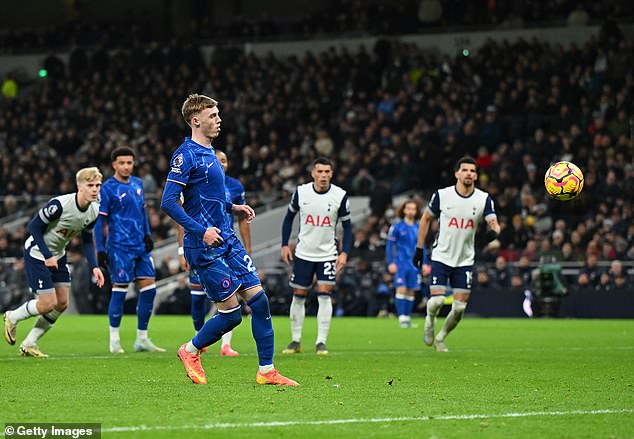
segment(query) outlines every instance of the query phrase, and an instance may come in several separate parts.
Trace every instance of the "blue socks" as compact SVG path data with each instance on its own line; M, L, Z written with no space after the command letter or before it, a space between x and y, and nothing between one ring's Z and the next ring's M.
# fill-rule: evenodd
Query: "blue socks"
M415 297L407 296L404 301L404 307L405 315L410 316L412 315L415 303Z
M154 299L156 295L156 288L155 284L153 284L147 287L146 287L140 291L137 303L138 329L141 330L147 330L150 317L152 313Z
M108 312L109 318L109 322L110 326L117 329L120 325L123 313L124 307L125 298L127 290L127 287L113 287L109 304Z
M268 298L262 289L246 303L251 307L252 315L252 333L256 343L260 366L273 365L274 345L274 336Z
M400 294L396 294L395 297L395 308L397 315L397 316L406 315L406 303L405 296L404 296Z
M191 294L191 314L194 327L197 333L202 328L205 322L207 296L203 294Z
M238 305L237 307L226 311L221 311L213 317L207 320L192 340L194 347L199 350L214 343L220 339L222 335L230 331L241 323L242 318L240 311L240 306Z

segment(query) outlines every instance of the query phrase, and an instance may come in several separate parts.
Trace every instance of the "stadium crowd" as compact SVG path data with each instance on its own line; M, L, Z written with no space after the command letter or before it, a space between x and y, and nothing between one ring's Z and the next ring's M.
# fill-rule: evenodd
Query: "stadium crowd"
M592 260L634 260L634 226L632 222L632 195L634 191L633 146L630 133L634 109L633 45L615 27L582 45L558 46L537 41L487 42L475 55L453 58L425 51L412 44L382 39L372 48L360 47L357 53L334 49L301 57L253 56L231 47L217 49L208 64L195 44L138 44L107 50L102 43L74 47L67 65L53 53L45 61L49 75L14 98L0 99L0 217L27 211L35 205L37 197L74 191L74 170L97 164L108 177L112 172L108 157L114 147L126 143L138 151L137 173L144 181L147 197L158 201L168 166L168 157L187 131L177 104L195 90L219 99L223 131L217 146L226 151L234 165L229 173L241 179L255 208L287 201L295 185L304 181L306 165L319 155L331 156L336 164L336 183L355 195L372 195L372 217L364 224L356 224L355 252L361 273L371 261L384 261L382 246L391 216L391 195L414 190L425 200L436 188L453 183L453 163L465 153L478 158L480 187L492 194L503 229L500 249L481 252L479 261L494 263L496 268L481 268L478 273L480 283L520 286L522 268L548 254L564 261L586 261L586 268L576 281L581 285L603 286L617 282L615 271L593 268ZM542 178L550 163L562 159L573 161L586 173L583 195L573 202L559 203L545 199ZM24 228L11 234L0 227L0 257L21 257ZM167 237L173 225L151 205L149 214L156 241ZM516 273L505 268L516 262Z

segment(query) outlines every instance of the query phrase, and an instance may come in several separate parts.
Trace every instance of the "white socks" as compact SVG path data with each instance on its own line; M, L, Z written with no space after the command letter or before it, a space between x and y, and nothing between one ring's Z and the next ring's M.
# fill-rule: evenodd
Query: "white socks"
M12 311L10 311L10 315L9 319L14 323L18 323L19 321L27 319L33 316L39 315L36 305L38 299L33 299L24 303L16 309Z
M327 294L318 294L318 308L317 315L318 329L318 333L317 337L316 344L323 343L325 344L327 339L330 327L333 311L331 295Z
M305 305L306 297L301 296L293 295L293 297L290 309L290 321L292 341L299 342L301 341L301 337L303 325L305 318ZM320 308L321 310L321 303Z
M40 338L50 329L61 314L61 312L56 310L52 310L44 316L40 315L37 319L33 327L25 339L22 344L26 346L35 346Z
M112 342L116 341L120 341L120 338L119 327L114 327L110 326L109 328L110 334L110 341Z
M232 331L230 331L222 335L222 346L231 344L232 336Z
M452 309L445 320L443 327L439 332L436 337L436 339L443 342L447 335L457 326L464 314L467 304L466 302L462 302L454 299L452 306Z
M427 309L427 313L426 317L425 322L426 327L434 327L436 318L438 314L444 303L445 299L444 295L432 295L428 300L426 305Z
M147 330L143 330L137 329L137 340L146 340L148 337L148 332Z

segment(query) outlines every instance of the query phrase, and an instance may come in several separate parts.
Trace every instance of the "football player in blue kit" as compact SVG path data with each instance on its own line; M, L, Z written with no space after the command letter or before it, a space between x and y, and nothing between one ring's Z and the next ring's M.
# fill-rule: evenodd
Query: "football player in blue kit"
M495 240L500 232L493 201L488 193L475 187L475 183L478 177L477 164L474 158L466 156L458 161L455 167L456 184L440 189L433 194L423 215L420 222L416 252L413 259L414 265L421 267L423 263L423 247L431 222L436 218L439 222L439 230L432 248L430 286L431 297L427 303L427 313L424 329L424 341L426 345L435 347L437 352L448 352L444 339L458 324L464 314L471 291L473 267L475 259L475 235L480 222L484 219L488 225L487 237L489 241ZM445 294L448 283L452 287L454 297L451 312L447 315L442 329L435 335L435 319L445 300Z
M407 328L412 326L411 317L415 302L415 292L421 289L421 272L412 262L416 247L419 226L418 222L421 216L421 210L418 203L414 200L407 200L397 209L396 215L401 219L390 227L386 244L386 258L388 266L388 272L394 276L395 296L395 306L401 327ZM423 266L423 274L428 274L429 266L426 262Z
M29 286L36 298L28 301L16 309L5 313L4 320L4 339L11 345L15 345L18 322L34 316L38 316L32 329L20 346L21 356L41 357L49 357L38 349L37 342L54 324L67 307L70 293L70 277L65 250L72 238L81 232L84 253L97 285L102 288L105 278L97 265L92 230L98 215L99 205L98 198L103 176L97 167L79 169L76 175L78 192L52 198L45 206L41 208L28 225L29 236L25 243L24 250L25 270Z
M241 296L251 308L252 333L257 347L259 366L256 376L256 383L292 386L298 386L297 382L283 376L275 369L273 364L274 338L268 299L260 283L259 276L251 258L238 239L227 219L227 211L251 221L256 214L250 206L229 203L226 199L224 170L215 153L212 142L219 135L221 121L217 101L203 95L191 94L182 105L182 115L191 128L191 134L173 154L160 207L185 230L183 242L184 256L206 294L216 305L218 313L207 321L193 339L183 344L177 352L184 365L188 377L196 384L207 384L207 379L200 360L200 350L222 339L222 335L240 324L242 319L237 294ZM183 196L182 207L179 201L181 192Z
M183 247L182 248L184 231L180 224L178 227L178 237L179 247L178 251L181 268L185 271L190 271L190 275L189 279L191 296L191 314L195 330L198 331L202 328L207 312L207 298L195 275L190 270L190 268L185 259ZM245 204L245 193L243 185L238 179L225 175L225 185L227 201L236 204ZM241 240L247 253L251 255L250 238L250 228L249 221L243 216L238 219ZM220 355L225 356L239 356L239 352L235 350L231 347L231 343L233 331L229 331L222 336ZM220 150L216 150L216 154L226 173L229 166L228 160L226 154ZM227 213L227 221L233 226L233 213Z
M148 338L148 327L156 294L155 269L151 254L153 244L146 207L142 179L132 175L134 167L135 153L131 148L123 146L114 149L111 154L111 161L115 174L105 182L101 189L101 200L99 212L99 218L95 227L95 237L100 265L108 269L113 286L108 311L110 327L110 335L109 348L111 353L123 353L119 331L124 309L125 296L130 282L135 281L139 290L137 309L137 334L134 346L134 351L164 352L166 350L157 346ZM107 236L104 244L104 228L107 228Z

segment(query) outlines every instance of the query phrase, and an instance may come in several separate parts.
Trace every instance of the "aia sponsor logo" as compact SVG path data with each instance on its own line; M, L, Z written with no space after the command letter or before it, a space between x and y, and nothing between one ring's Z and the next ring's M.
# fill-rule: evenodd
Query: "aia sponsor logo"
M316 216L309 214L306 218L304 224L319 227L331 227L332 223L330 218L331 217L327 216L322 217L318 215Z
M472 229L475 227L474 222L472 219L459 218L452 217L448 225L449 228L453 227L459 229L467 229L471 228Z

